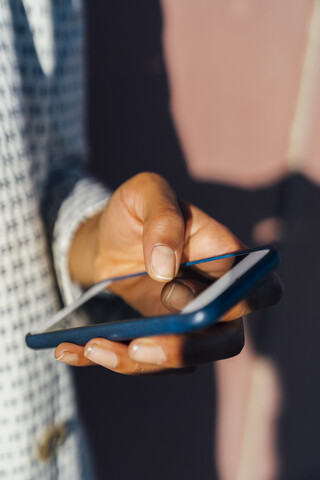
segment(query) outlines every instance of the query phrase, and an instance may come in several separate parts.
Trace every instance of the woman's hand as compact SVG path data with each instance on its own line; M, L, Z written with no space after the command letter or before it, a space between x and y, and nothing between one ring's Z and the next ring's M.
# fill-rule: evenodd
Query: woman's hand
M194 206L178 200L168 183L161 176L151 173L141 173L121 185L114 193L103 212L80 227L71 246L69 258L70 270L73 279L85 287L106 278L133 273L146 269L149 276L112 284L110 289L142 314L149 316L181 310L203 286L201 280L181 278L174 280L178 274L180 263L244 249L244 245L225 227ZM163 370L181 368L238 354L243 344L242 322L240 320L229 325L221 323L204 333L188 335L168 335L136 339L127 345L100 338L91 340L85 347L65 343L58 346L55 353L56 358L69 364L80 366L98 364L115 371L128 374L157 373ZM273 274L253 295L251 301L243 301L232 309L222 320L234 320L257 308L276 302L281 297L281 285ZM220 276L230 268L230 259L215 262L215 271L205 272L216 278Z

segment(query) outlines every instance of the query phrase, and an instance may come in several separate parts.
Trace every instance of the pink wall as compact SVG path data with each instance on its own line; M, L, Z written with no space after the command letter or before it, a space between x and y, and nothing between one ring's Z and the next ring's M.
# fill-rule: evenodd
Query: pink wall
M307 37L307 29L313 2L309 0L278 0L162 0L164 20L164 45L171 92L171 109L190 171L196 178L253 187L272 182L287 172L286 156L288 148L290 130L294 113ZM320 182L320 137L319 133L320 109L320 88L317 114L313 124L305 166L306 172Z

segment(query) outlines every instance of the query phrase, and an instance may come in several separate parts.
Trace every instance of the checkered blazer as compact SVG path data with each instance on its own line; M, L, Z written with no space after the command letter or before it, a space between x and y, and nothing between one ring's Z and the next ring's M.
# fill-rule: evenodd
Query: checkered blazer
M67 367L54 360L52 351L32 351L26 348L24 337L27 332L40 330L47 318L60 308L60 295L67 304L79 293L77 286L72 284L68 273L67 256L72 236L80 223L104 207L108 194L105 189L85 176L83 170L86 153L83 130L83 71L82 67L83 31L80 0L0 0L0 339L0 480L76 480L81 478L92 479L91 474L85 473L83 460L85 456L78 423L70 373Z

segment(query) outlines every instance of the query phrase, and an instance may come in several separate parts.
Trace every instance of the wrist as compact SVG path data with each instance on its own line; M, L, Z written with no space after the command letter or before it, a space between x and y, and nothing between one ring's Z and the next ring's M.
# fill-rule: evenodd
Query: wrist
M69 250L69 269L71 277L74 281L84 287L88 287L95 283L95 265L98 247L98 235L101 212L83 223L76 232L75 234Z

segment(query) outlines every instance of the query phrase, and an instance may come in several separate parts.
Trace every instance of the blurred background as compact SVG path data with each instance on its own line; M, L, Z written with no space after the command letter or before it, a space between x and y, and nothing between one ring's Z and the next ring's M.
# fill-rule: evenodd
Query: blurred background
M248 319L248 340L245 350L237 358L201 367L188 376L152 378L130 378L108 372L101 368L74 369L82 414L90 440L99 480L146 479L296 480L320 478L320 394L318 369L320 365L318 300L320 260L317 249L320 235L319 142L320 97L319 76L320 41L317 27L319 1L284 0L280 2L197 0L136 0L85 0L87 28L88 102L88 132L91 155L91 170L110 187L114 188L134 174L144 170L156 171L166 177L179 195L196 204L228 227L249 246L273 242L280 246L282 254L280 273L285 286L285 295L280 304Z

